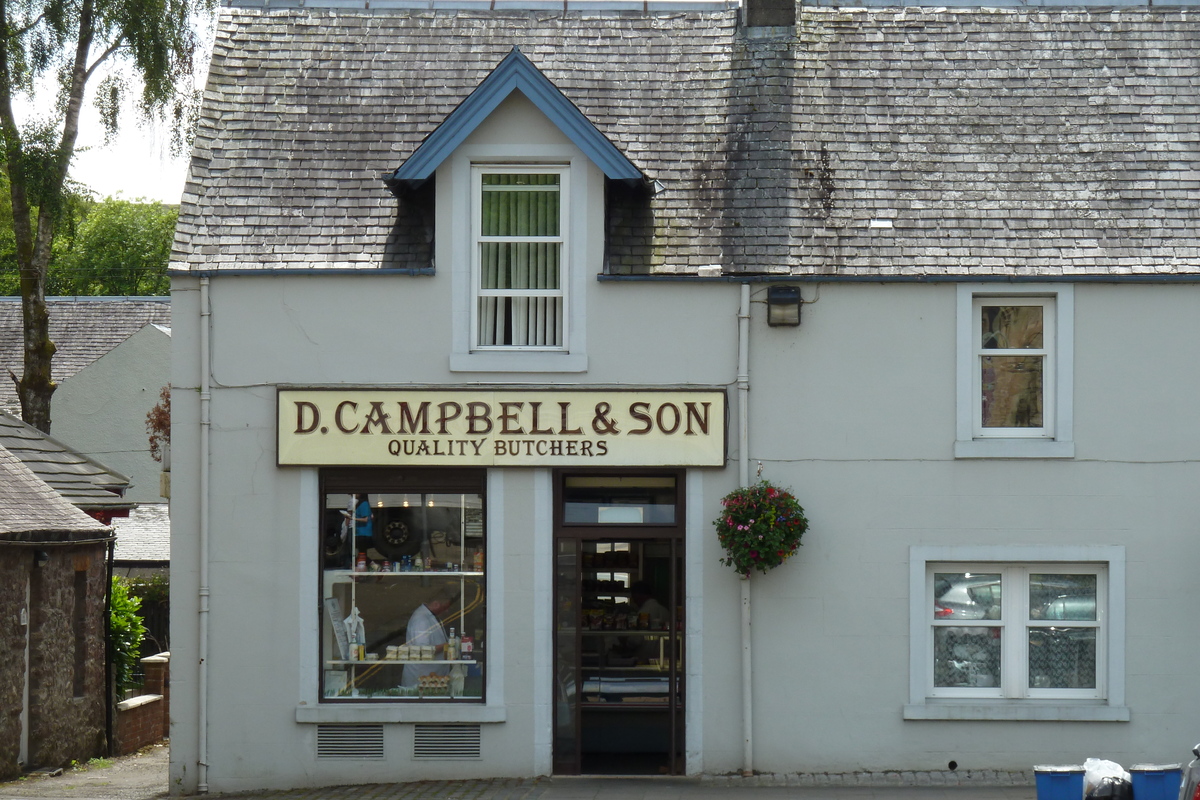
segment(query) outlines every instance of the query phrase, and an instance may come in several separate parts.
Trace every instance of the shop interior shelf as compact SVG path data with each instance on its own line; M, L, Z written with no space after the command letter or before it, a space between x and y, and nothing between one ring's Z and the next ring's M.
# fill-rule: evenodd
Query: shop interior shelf
M378 659L374 660L331 660L325 662L327 666L390 666L394 665L399 666L410 664L429 666L438 666L459 664L470 665L480 665L480 660L409 660L387 659Z
M480 572L431 570L422 571L397 572L341 570L324 570L327 576L338 578L367 579L380 577L399 578L449 576L481 577L484 573Z

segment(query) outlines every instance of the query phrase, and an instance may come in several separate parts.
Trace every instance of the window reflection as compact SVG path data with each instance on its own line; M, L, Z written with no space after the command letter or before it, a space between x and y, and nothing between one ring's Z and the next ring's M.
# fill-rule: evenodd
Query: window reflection
M570 476L563 479L563 504L564 522L568 524L674 524L676 520L676 479L672 476Z
M482 493L411 490L407 492L325 492L322 504L323 557L321 626L322 698L328 700L482 701L484 694L486 639L485 610L485 546Z

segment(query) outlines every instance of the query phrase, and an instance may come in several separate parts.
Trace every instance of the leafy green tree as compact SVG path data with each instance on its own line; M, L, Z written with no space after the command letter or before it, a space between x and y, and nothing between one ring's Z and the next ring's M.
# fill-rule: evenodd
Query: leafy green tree
M69 249L54 258L49 271L47 292L52 295L161 295L169 292L167 270L178 209L160 204L110 199L92 205L80 222Z
M211 0L0 0L0 159L8 182L16 260L22 301L25 346L23 373L16 383L24 421L43 431L50 432L50 405L55 386L50 373L55 348L49 337L46 286L55 241L68 214L73 193L68 177L79 128L80 112L89 81L100 79L96 94L107 132L115 133L123 97L131 88L121 76L129 74L140 84L139 107L144 114L175 123L178 144L188 135L197 105L197 92L189 89L199 38L191 23L198 12L209 10ZM49 111L44 117L19 125L14 109L15 96L32 92L45 77L52 77L58 90L53 103L39 98L38 107ZM102 68L110 70L108 77L97 78Z
M100 202L78 196L60 224L47 273L46 296L105 295L166 295L170 289L167 270L178 208L157 203L109 198ZM15 244L7 193L0 193L0 295L14 296L21 292L15 254Z
M0 295L13 296L20 294L19 270L8 180L0 171ZM51 252L51 270L59 257L73 247L74 239L83 215L92 204L89 192L77 185L73 185L67 195L65 209L57 229ZM45 292L49 295L61 293L48 286Z
M12 224L11 198L9 193L7 177L0 173L0 295L12 296L19 293L19 284L16 257L16 242Z
M111 590L109 629L113 674L117 697L122 698L127 690L135 685L134 672L139 659L142 641L145 635L145 628L140 613L141 599L131 594L128 583L118 576L113 576Z

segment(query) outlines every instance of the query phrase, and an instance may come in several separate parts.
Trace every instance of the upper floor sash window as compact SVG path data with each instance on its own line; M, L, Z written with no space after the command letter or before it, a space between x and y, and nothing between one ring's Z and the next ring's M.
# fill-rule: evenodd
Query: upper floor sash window
M475 299L472 326L472 341L476 350L515 349L560 351L566 349L566 309L564 298L567 270L568 168L506 166L477 166L473 168L473 278Z

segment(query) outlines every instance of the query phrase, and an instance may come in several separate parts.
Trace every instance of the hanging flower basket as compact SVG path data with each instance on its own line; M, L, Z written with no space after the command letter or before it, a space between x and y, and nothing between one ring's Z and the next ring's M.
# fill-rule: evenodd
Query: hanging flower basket
M756 484L733 491L721 500L724 510L714 522L720 543L728 555L720 560L727 566L733 566L741 576L748 577L755 568L764 573L782 563L795 553L808 526L802 507L789 491L776 487L768 481L762 480Z

